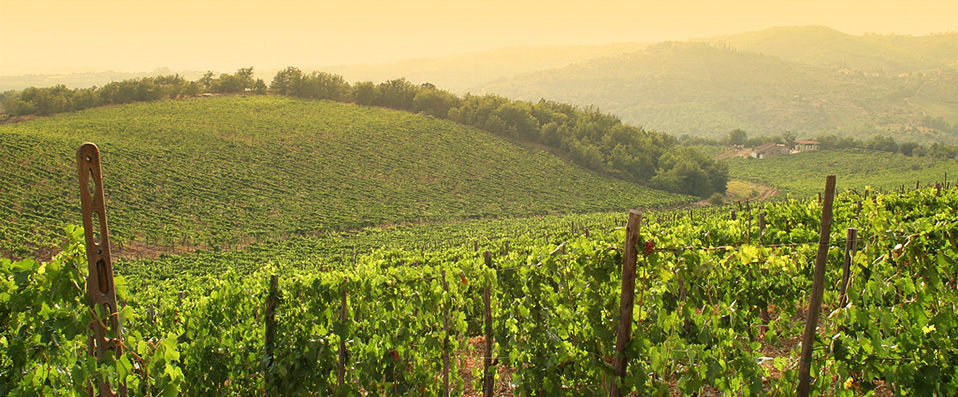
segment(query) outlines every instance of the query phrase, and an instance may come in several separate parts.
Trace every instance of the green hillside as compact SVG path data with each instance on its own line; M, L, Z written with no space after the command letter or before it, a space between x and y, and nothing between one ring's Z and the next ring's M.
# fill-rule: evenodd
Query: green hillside
M741 50L776 56L784 60L834 68L843 68L867 72L879 72L893 75L943 69L958 70L958 33L951 33L923 36L889 35L873 35L855 36L822 26L803 26L799 27L779 27L758 31L718 37L706 40L711 43L725 45Z
M0 243L3 256L23 256L48 246L63 224L79 222L74 153L79 143L92 140L101 146L111 227L121 255L137 255L193 248L232 248L259 241L381 224L553 213L586 212L680 203L689 199L597 175L540 150L516 144L483 131L430 117L372 107L270 96L233 96L144 103L100 108L0 126L0 173Z
M807 197L822 191L824 182L824 175L835 174L841 189L864 189L867 185L876 189L893 190L903 185L909 188L914 188L916 182L926 185L943 180L947 174L950 181L955 182L958 177L958 161L942 159L909 157L903 155L862 149L848 149L844 150L829 150L772 157L766 159L734 158L725 160L729 167L730 178L756 181L768 184L799 197Z
M782 60L778 57L713 46L703 43L673 43L668 41L631 54L601 58L561 68L527 74L483 85L476 90L511 97L534 100L545 98L582 105L595 105L622 118L627 123L665 131L675 135L722 137L735 127L745 129L752 135L776 135L788 130L800 136L834 135L864 137L875 135L890 135L901 141L958 143L958 128L952 125L943 126L927 122L925 118L949 115L948 109L958 106L958 74L948 72L892 77L839 70ZM908 99L918 99L917 106Z

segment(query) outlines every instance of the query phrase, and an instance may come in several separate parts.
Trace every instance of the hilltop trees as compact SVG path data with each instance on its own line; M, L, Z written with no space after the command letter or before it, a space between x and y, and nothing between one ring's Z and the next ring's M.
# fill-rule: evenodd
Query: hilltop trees
M669 191L704 196L717 192L724 192L728 176L727 171L713 160L694 151L677 147L675 139L665 134L623 124L618 117L604 113L593 107L580 108L572 105L543 100L537 102L517 101L494 95L466 95L461 97L428 84L416 85L402 78L379 83L359 82L352 86L339 75L321 72L306 74L296 67L286 67L274 76L269 86L271 92L282 95L306 98L345 101L422 113L472 126L508 138L546 145L572 161L592 170L634 182L653 185ZM172 98L201 92L238 93L246 92L265 93L267 89L264 80L254 80L252 68L243 68L232 74L221 74L218 78L210 71L197 81L189 82L178 76L170 76L113 82L99 89L71 90L61 86L50 88L30 88L17 93L5 93L2 101L5 111L11 115L38 114L43 115L79 109L97 105Z

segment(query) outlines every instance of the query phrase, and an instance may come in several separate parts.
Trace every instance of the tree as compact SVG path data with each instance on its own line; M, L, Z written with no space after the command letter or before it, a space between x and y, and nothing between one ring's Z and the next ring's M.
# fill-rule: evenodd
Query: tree
M730 131L728 135L728 144L733 145L743 145L747 142L748 138L747 134L744 130L740 129L735 129Z
M376 105L381 103L381 96L376 85L368 81L356 83L353 87L352 92L352 100L356 103L362 105Z
M207 71L198 81L202 86L203 89L209 91L212 87L213 83L215 79L215 74L211 71Z
M261 95L266 93L267 87L263 79L257 79L253 86L253 90L256 94L260 94Z
M418 112L423 112L432 116L442 118L447 117L451 108L457 107L459 103L459 99L454 95L445 91L426 87L418 91L413 99L414 110Z
M281 95L298 95L303 78L303 74L300 69L293 67L288 67L276 73L270 85L270 89Z

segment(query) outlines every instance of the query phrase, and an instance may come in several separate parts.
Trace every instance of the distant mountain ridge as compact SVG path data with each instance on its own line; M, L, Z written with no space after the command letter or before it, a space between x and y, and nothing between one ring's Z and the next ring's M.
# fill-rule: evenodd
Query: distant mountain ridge
M866 138L876 135L892 136L900 141L958 144L958 32L919 36L891 35L852 35L821 26L775 27L732 35L656 44L624 43L605 45L524 46L435 58L411 59L376 65L353 65L306 68L341 74L349 81L381 81L404 78L416 84L429 83L454 93L489 93L536 101L542 98L596 107L619 116L627 123L680 135L720 138L732 129L743 128L751 135L775 135L789 130L799 136L839 135ZM8 78L0 76L0 90L8 88ZM275 71L256 71L271 76Z
M560 67L600 57L622 54L637 51L647 47L646 43L628 42L602 45L550 45L509 47L496 50L433 58L407 59L389 63L366 65L342 65L317 68L319 70L339 74L350 81L383 81L403 77L415 83L430 83L456 93L464 93L474 86L498 79L511 77L523 73Z
M920 62L891 64L886 58L875 57L872 66L889 65L879 73L827 65L830 55L820 54L801 62L782 58L798 59L801 50L780 50L778 55L761 54L734 47L751 43L749 48L776 47L770 43L786 41L782 32L735 36L724 40L660 43L630 54L600 58L560 68L529 73L476 86L472 91L530 100L551 99L586 106L597 106L622 118L625 122L671 133L717 138L736 128L742 128L754 135L768 135L791 131L800 136L836 135L864 137L890 134L901 141L958 143L958 71L950 68L953 59L948 53ZM958 41L958 35L944 35L925 47L945 48ZM791 29L789 34L800 35L808 29ZM935 69L925 70L932 63L940 66ZM812 33L821 34L820 29L810 29ZM877 40L899 40L894 37Z
M713 45L724 45L741 50L775 56L784 60L818 66L868 72L880 72L892 75L903 73L925 72L940 69L958 70L958 32L920 36L898 35L869 35L855 36L822 26L801 26L797 27L779 27L727 36L721 36L702 40Z

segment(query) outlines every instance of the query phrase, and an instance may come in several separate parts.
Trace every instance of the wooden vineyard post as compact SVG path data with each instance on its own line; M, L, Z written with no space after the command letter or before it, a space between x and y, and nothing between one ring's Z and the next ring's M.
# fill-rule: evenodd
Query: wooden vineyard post
M278 275L273 273L270 277L270 282L265 311L265 338L264 343L266 358L265 366L264 370L266 375L265 377L268 391L272 389L271 386L275 386L275 381L274 377L271 373L271 369L273 364L276 328L275 330L275 311L278 299Z
M820 237L814 272L812 289L803 336L799 370L799 383L796 394L800 397L808 397L810 389L810 370L815 337L817 332L817 324L821 308L824 286L825 268L829 246L831 226L833 218L832 213L832 207L836 182L834 174L826 177L826 183L822 213Z
M344 394L346 360L347 356L346 343L346 339L345 335L340 335L337 376L337 382L340 395ZM348 292L344 289L342 294L339 320L343 324L345 324L347 317L347 298Z
M99 149L94 143L84 143L78 148L76 156L84 233L89 274L87 281L87 291L92 319L89 326L94 333L88 340L88 352L99 361L111 352L118 358L122 353L120 327L110 247L108 226L106 217ZM114 394L108 379L100 378L95 386L91 386L88 390L90 395L105 396L126 395L126 388L124 384L118 385L118 393Z
M847 231L846 245L845 249L843 265L843 271L840 288L839 307L845 307L847 299L846 292L850 277L850 267L852 258L857 250L857 236L858 228L848 228Z
M734 210L731 210L731 214L730 216L732 221L736 220L737 216L736 214L736 210L732 209Z
M492 328L491 297L491 286L487 284L484 288L483 293L484 315L484 331L485 343L483 355L483 365L484 369L483 378L483 397L492 397L494 393L494 389L496 369L496 365L493 361L492 354L493 339ZM485 251L484 256L484 261L487 268L492 268L492 260L490 251Z
M442 359L443 363L442 374L443 389L442 396L448 397L450 392L449 383L449 371L450 367L449 346L449 315L448 306L444 301L443 306L443 324L444 334L442 352ZM446 277L446 271L442 269L442 285L444 293L448 294L448 283Z
M622 271L622 280L620 298L620 316L617 328L615 351L615 355L613 363L614 375L610 387L610 396L615 397L621 396L620 383L624 382L628 363L627 348L630 342L633 317L635 290L635 284L638 250L640 239L639 234L642 214L635 210L629 211L626 232L626 238L624 250L624 261Z
M765 233L766 225L766 213L767 212L763 211L759 213L759 221L760 237L764 237Z

